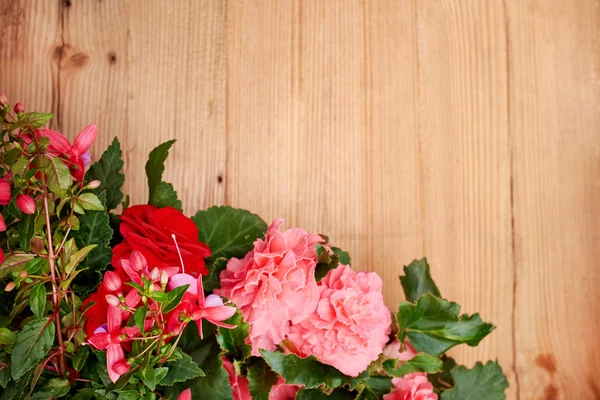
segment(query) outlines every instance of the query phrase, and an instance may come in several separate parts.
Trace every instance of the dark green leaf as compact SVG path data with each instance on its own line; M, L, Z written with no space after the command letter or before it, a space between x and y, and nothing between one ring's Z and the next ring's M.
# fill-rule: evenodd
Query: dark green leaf
M48 400L63 397L69 392L70 386L68 379L52 378L45 383L40 390L32 395L29 399L34 400Z
M6 258L0 267L0 279L4 278L4 277L22 269L25 265L36 256L32 254L27 254L17 253L7 258Z
M408 337L412 346L420 352L424 352L434 356L439 356L454 346L465 343L471 346L475 346L494 329L493 325L482 321L477 313L471 316L465 315L459 316L460 308L458 304L433 296L429 292L418 299L416 304L402 302L396 316L399 328L398 337L402 343Z
M427 378L433 385L438 391L445 390L450 387L454 386L454 381L451 375L451 370L455 368L457 365L454 359L443 354L441 358L443 363L443 367L441 372L434 374L428 374Z
M134 316L134 321L140 332L144 333L145 331L145 323L147 311L147 307L145 306L141 306L135 311Z
M109 216L106 210L101 211L89 211L80 217L80 229L72 234L79 249L89 245L98 245L87 255L85 264L88 269L80 274L74 282L73 287L75 291L80 297L84 298L96 288L102 278L101 274L110 262L112 257L112 251L110 247L110 243L113 233L109 223ZM104 193L99 198L103 204L105 200Z
M4 368L0 370L0 386L6 390L7 386L11 379L11 373L10 368Z
M54 116L52 113L32 112L24 113L21 117L17 124L19 124L19 127L23 127L29 125L30 125L34 128L40 128L50 121Z
M29 252L30 250L30 242L35 232L35 224L36 214L28 214L30 215L25 215L18 225L19 243L22 250Z
M228 259L221 257L211 262L208 263L209 273L208 275L203 276L203 284L204 290L208 292L212 292L216 289L220 288L220 273L225 269L227 265Z
M159 182L155 188L152 195L149 200L149 204L159 208L167 207L169 206L174 208L182 212L182 205L181 201L177 198L177 193L171 183L163 182Z
M198 228L199 236L200 240L208 245L212 252L211 261L221 257L228 258L234 257L241 258L245 256L248 251L252 249L254 241L258 238L263 238L267 228L267 224L259 217L246 210L233 208L229 206L213 206L206 210L198 211L192 219Z
M167 293L167 298L165 302L163 302L163 313L166 314L174 309L180 304L183 297L189 286L190 285L183 285L175 288L171 291Z
M23 178L24 178L26 173L30 167L31 161L29 158L23 157L17 160L11 167L11 171L15 177L17 176Z
M414 302L422 295L428 292L435 296L440 297L440 293L431 276L429 266L425 258L421 260L415 260L408 266L404 266L404 276L400 276L400 280L406 297L409 302Z
M298 392L296 396L296 400L320 400L324 399L329 400L348 400L355 399L356 394L348 391L341 388L339 388L332 391L331 394L327 394L322 391L318 389L302 389Z
M462 366L455 367L451 372L453 378L455 383L455 387L442 392L441 400L463 400L467 399L488 400L505 400L505 391L508 387L508 382L501 368L497 362L488 361L485 365L479 362L470 370Z
M89 346L79 346L79 347L72 360L73 368L77 371L81 371L81 369L84 365L89 355Z
M23 376L44 358L53 344L55 336L55 328L54 324L50 323L44 328L49 319L43 319L39 320L33 320L24 325L22 329L18 334L16 343L11 356L11 360L12 376L15 381Z
M388 360L383 364L386 372L390 375L396 377L402 377L408 374L416 372L435 373L441 371L443 367L443 362L439 358L431 356L425 353L421 353L399 366L397 366L396 360Z
M172 362L165 364L169 369L167 374L159 383L163 386L170 386L178 382L184 382L191 379L204 376L204 373L192 359L189 355L182 353L180 358Z
M159 145L150 152L148 160L145 167L148 180L149 191L150 198L152 198L155 190L161 181L162 183L162 177L165 168L164 164L168 156L170 147L175 143L175 140L170 140Z
M33 287L30 293L29 302L30 300L30 307L33 313L38 319L43 317L45 313L46 297L46 289L43 283L36 283Z
M217 340L222 350L236 360L243 361L247 359L251 354L252 349L250 345L245 342L249 334L250 329L250 325L244 321L241 313L238 309L234 315L225 322L229 324L236 325L235 329L218 328Z
M101 202L96 194L92 193L84 193L79 195L77 199L77 204L85 210L100 211L104 210L105 208Z
M141 376L142 380L147 387L151 390L154 391L158 382L155 369L151 366L148 366L142 371Z
M359 381L365 378L368 374L364 373L355 378L345 375L335 368L321 363L313 356L305 358L301 358L293 354L284 354L277 351L272 352L263 350L259 350L262 356L271 369L283 377L288 384L295 384L302 385L306 388L315 388L323 385L328 388L336 388L344 385L353 389Z
M339 248L335 247L331 247L332 251L337 255L340 263L344 265L351 265L351 258L348 252L344 251Z
M70 187L71 181L71 175L69 169L60 158L56 157L51 158L46 158L44 162L44 171L47 177L47 186L53 193L60 197L65 196L66 190Z
M269 400L269 395L273 386L278 380L278 375L274 373L264 361L264 360L258 357L252 357L252 363L248 368L247 377L249 384L249 389L253 400Z
M356 399L359 400L377 400L382 398L386 394L390 392L393 386L390 378L381 376L373 376L364 380L359 386L359 393Z
M106 207L108 211L112 210L119 206L123 198L123 194L121 190L125 177L121 171L124 165L122 158L122 151L118 140L115 136L112 143L101 156L100 160L92 165L86 174L85 178L87 182L94 180L99 180L102 184L93 192L99 195L104 191L106 194Z

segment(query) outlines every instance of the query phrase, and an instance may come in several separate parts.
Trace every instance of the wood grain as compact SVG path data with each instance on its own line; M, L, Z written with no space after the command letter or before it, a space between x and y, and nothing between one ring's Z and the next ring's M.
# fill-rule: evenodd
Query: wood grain
M30 109L56 112L53 126L72 138L88 123L97 123L100 133L93 155L96 159L115 135L120 137L125 153L127 185L133 204L147 201L144 165L149 150L172 137L178 139L164 177L176 186L187 215L212 204L229 204L257 212L267 220L284 216L288 225L328 234L335 244L350 251L356 269L377 271L383 278L387 305L394 310L403 298L397 277L412 259L428 256L442 293L499 326L477 349L465 347L452 351L459 361L471 365L476 360L499 359L511 382L508 399L600 399L597 372L600 368L599 261L596 256L600 243L600 3L596 0L250 0L161 2L157 0L80 0L24 1L0 0L0 89L13 101L23 101Z

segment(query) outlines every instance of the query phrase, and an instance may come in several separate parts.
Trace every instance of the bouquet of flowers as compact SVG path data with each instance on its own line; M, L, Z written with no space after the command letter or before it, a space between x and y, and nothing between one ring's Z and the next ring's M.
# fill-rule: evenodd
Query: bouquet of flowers
M458 365L444 353L458 344L476 345L495 328L477 315L460 314L460 305L442 298L424 259L407 265L399 281L407 297L393 317L384 303L381 280L376 273L353 270L349 254L331 244L327 236L295 228L284 229L282 218L268 224L250 211L220 206L198 211L191 219L185 216L173 185L162 180L165 160L174 141L165 142L151 151L146 167L149 190L148 204L131 206L121 189L124 182L122 152L117 137L94 164L88 152L98 134L93 124L83 129L71 143L60 133L43 127L53 115L27 111L19 102L11 109L5 96L0 93L0 388L0 399L145 399L364 399L409 400L504 399L507 382L497 362L478 363L471 369Z

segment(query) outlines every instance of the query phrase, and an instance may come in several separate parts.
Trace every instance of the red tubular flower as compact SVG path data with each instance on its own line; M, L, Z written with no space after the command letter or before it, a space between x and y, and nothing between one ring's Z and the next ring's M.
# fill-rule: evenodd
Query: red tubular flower
M119 375L122 375L126 373L130 370L131 366L131 364L128 360L123 358L115 363L112 368L115 373Z
M180 261L172 235L176 236L180 248L183 261L186 266L185 272L194 276L207 275L208 271L205 265L204 258L210 256L210 250L204 243L199 242L198 229L191 219L187 218L180 212L172 207L158 208L148 205L139 205L127 208L122 214L121 219L120 231L123 237L123 242L114 248L112 263L115 268L120 268L121 259L127 259L134 250L144 256L150 269L148 273L156 266L161 270L175 267L179 270ZM135 265L131 265L135 269Z
M6 224L4 219L1 213L0 215L0 232L2 232L6 231Z
M178 400L192 400L192 398L191 389L188 388L180 393L178 397Z
M20 210L24 213L30 215L35 213L36 211L36 205L35 201L31 197L27 195L19 194L17 197L17 205Z
M0 181L0 205L8 205L11 199L11 188L9 183L5 181Z

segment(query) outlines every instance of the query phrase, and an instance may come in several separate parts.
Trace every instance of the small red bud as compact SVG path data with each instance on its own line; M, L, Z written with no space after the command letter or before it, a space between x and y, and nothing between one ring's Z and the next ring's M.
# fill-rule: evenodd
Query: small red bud
M125 374L129 371L131 367L131 363L127 360L126 359L122 359L118 361L112 366L113 371L118 374L121 375Z
M120 307L121 303L121 302L117 296L110 294L109 294L105 296L105 298L108 304L115 307Z
M6 224L4 219L1 213L0 215L0 232L2 232L6 231Z
M11 199L11 188L9 183L5 181L0 181L0 205L8 205Z
M26 109L24 104L20 103L16 103L14 106L14 112L18 114L20 113L24 113Z
M192 396L191 389L189 388L180 393L178 397L178 400L192 400Z
M5 287L5 291L8 292L12 291L16 286L17 285L13 282L9 282Z
M101 185L101 181L97 180L92 180L94 181L89 182L87 186L90 189L96 189Z
M104 285L107 290L113 292L120 290L122 286L122 282L121 279L115 272L111 271L107 271L105 274L104 279Z
M17 196L17 205L18 207L23 213L28 214L34 214L36 210L36 204L32 197L25 195L21 194Z

